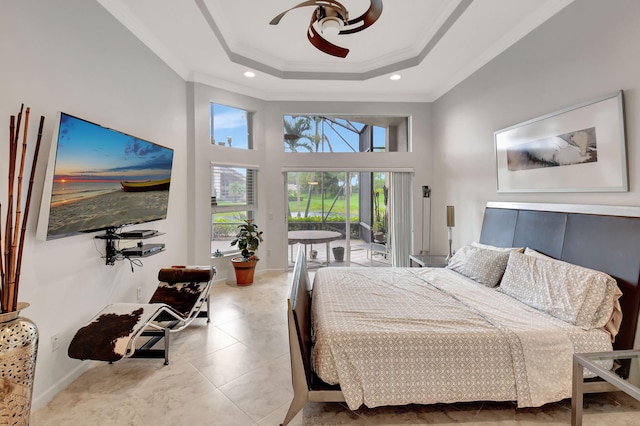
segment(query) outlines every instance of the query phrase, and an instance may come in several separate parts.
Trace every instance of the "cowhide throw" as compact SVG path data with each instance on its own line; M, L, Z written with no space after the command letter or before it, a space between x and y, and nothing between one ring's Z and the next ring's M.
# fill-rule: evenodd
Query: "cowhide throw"
M98 316L89 324L79 329L72 340L68 350L69 357L83 360L88 359L106 361L116 361L121 359L125 355L124 351L120 352L117 347L117 340L126 337L128 341L130 335L134 333L134 329L144 310L142 307L128 314L105 313Z

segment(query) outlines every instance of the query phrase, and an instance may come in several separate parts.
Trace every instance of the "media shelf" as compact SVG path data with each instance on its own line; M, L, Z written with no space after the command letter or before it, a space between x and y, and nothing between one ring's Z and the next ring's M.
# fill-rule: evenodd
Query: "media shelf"
M95 236L95 238L105 240L105 246L106 250L105 259L105 264L110 266L114 265L116 260L119 260L117 255L121 255L127 258L135 258L148 257L164 251L164 243L154 244L144 244L140 243L134 248L119 250L116 247L116 241L125 240L143 240L163 235L165 234L161 232L150 233L145 231L139 234L132 231L124 233L117 233L115 228L108 228L105 234Z

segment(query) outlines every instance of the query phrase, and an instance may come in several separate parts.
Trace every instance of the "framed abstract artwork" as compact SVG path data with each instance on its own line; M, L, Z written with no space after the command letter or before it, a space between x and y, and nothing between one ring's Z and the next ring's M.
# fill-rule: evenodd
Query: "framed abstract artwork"
M570 107L494 132L498 192L628 192L628 186L623 99L623 92L619 92Z

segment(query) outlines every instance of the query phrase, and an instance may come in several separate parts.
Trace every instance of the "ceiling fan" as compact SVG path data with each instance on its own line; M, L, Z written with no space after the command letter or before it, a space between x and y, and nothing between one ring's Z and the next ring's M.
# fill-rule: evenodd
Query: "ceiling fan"
M309 6L316 6L307 33L308 40L318 49L327 54L338 57L345 58L350 50L336 45L323 38L321 34L337 34L342 35L355 33L363 30L375 23L380 16L383 8L382 0L371 0L371 5L362 15L350 21L348 10L340 3L336 1L322 0L310 0L301 3L281 13L270 21L270 25L277 25L286 13L294 9Z

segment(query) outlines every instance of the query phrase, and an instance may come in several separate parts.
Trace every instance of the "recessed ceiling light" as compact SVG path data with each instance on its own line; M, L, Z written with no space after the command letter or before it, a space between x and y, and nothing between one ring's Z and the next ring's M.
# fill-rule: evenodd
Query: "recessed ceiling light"
M399 80L401 79L401 75L399 74L394 74L390 76L390 79L394 81Z
M252 71L246 71L244 74L244 76L248 78L252 78L255 77L256 74Z

